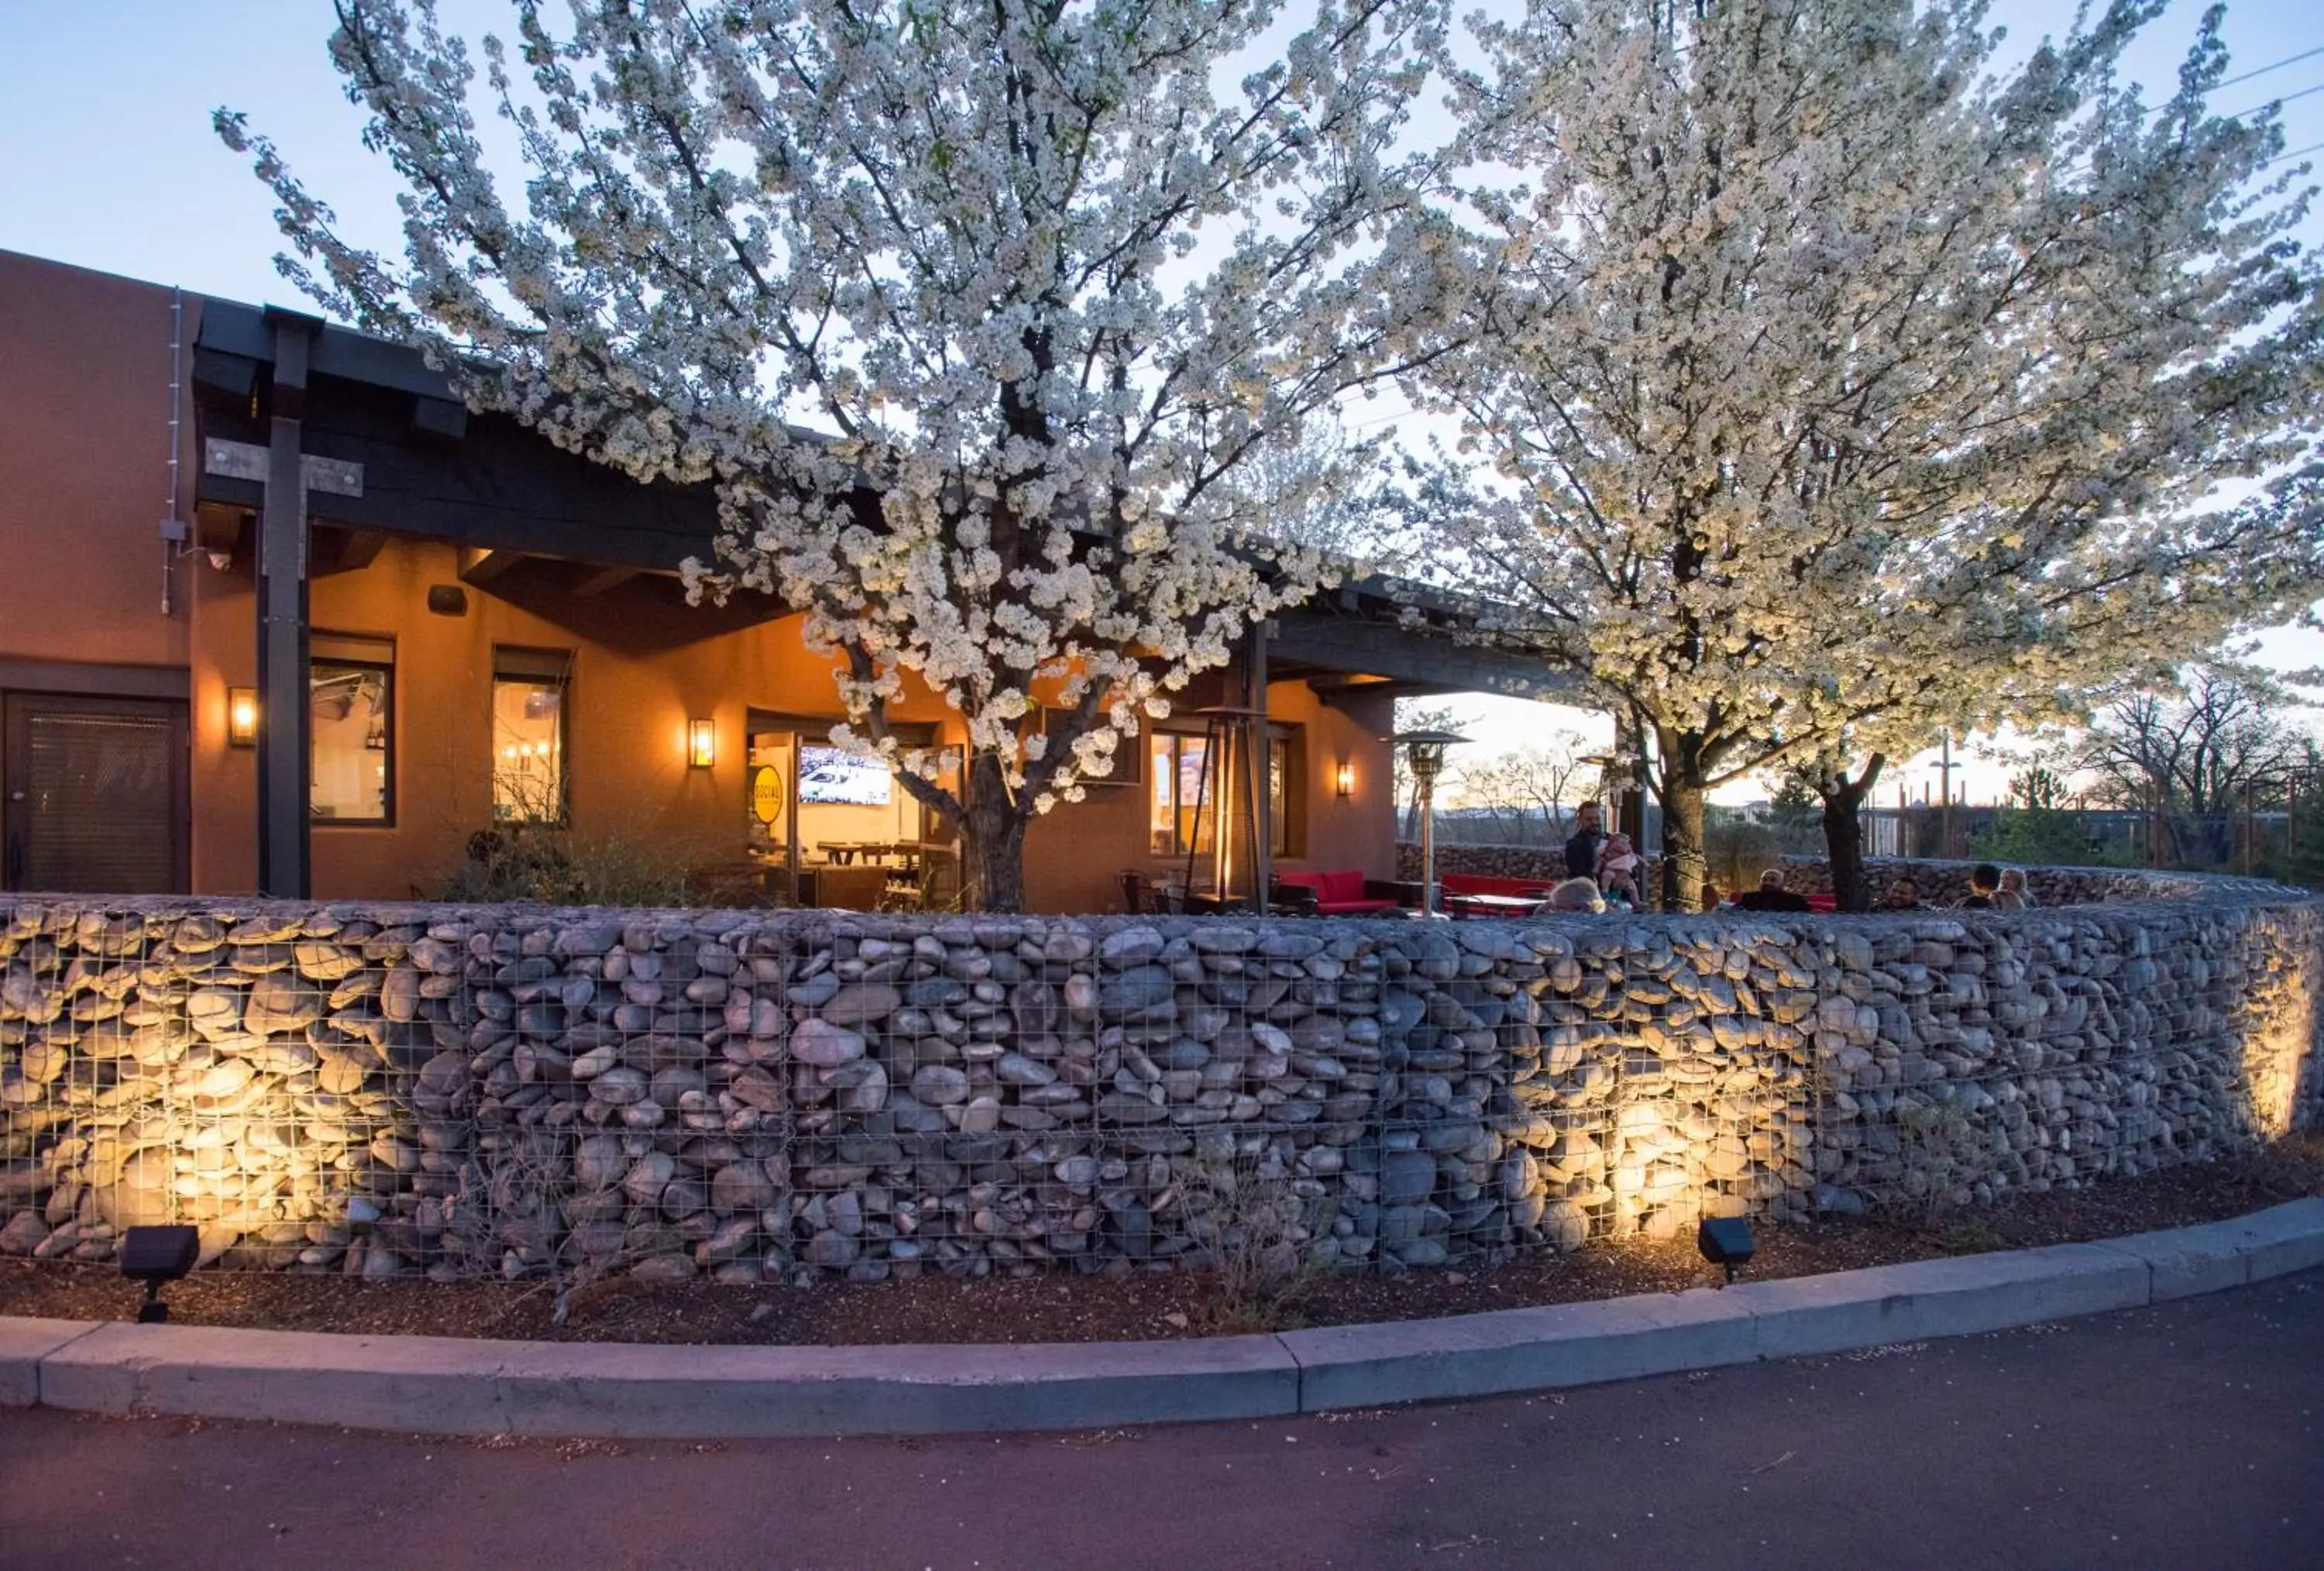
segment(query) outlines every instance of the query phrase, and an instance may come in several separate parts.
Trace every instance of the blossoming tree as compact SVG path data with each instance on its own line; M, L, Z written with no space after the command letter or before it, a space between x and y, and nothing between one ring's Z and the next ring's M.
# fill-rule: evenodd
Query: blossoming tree
M2272 116L2218 118L2206 105L2227 64L2212 14L2169 100L2152 106L2116 77L2116 61L2160 0L2123 0L2005 73L1972 0L1529 1L1522 23L1479 27L1483 65L1462 77L1462 106L1478 177L1467 190L1467 347L1432 367L1434 394L1505 480L1498 504L1476 508L1462 570L1515 607L1499 632L1588 677L1611 707L1644 716L1666 817L1666 892L1692 910L1702 877L1704 793L1772 762L1917 748L1940 729L2070 711L2097 683L2159 674L2251 620L2303 612L2322 581L2314 476L2282 480L2312 458L2324 304L2317 270L2288 236L2304 208ZM1829 758L1834 784L1871 782Z
M983 910L1018 909L1028 820L1110 770L1116 745L1203 670L1222 666L1251 624L1314 592L1331 568L1268 523L1311 514L1372 457L1360 443L1300 458L1308 427L1396 370L1405 306L1374 284L1406 171L1395 143L1442 23L1437 0L1314 0L1296 22L1278 4L1157 0L577 0L562 32L521 4L512 46L484 39L483 87L466 44L441 30L431 0L339 0L331 57L369 117L365 138L408 181L400 261L352 245L268 141L221 110L219 134L254 156L298 254L283 269L331 310L427 349L479 408L510 412L561 444L641 477L715 485L723 522L714 554L687 566L697 594L769 593L802 614L809 642L841 656L842 742L895 766L911 794L962 835L967 899ZM903 744L889 710L914 678L961 713L967 741L960 756ZM517 204L496 177L476 101L494 102L525 180ZM1056 711L1025 735L1037 702Z

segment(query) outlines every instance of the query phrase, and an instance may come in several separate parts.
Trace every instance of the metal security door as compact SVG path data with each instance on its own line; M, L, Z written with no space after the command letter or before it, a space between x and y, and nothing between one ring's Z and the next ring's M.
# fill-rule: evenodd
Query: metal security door
M17 694L7 697L5 713L5 803L0 803L0 824L5 824L5 884L9 890L121 894L184 892L189 885L189 811L187 706L176 701Z

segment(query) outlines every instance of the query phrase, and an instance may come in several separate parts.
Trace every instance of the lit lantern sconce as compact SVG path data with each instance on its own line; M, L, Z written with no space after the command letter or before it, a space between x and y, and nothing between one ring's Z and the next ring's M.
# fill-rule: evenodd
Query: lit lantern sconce
M707 769L714 765L715 752L715 732L714 721L708 718L696 718L689 721L687 735L687 761L690 768Z
M1335 772L1335 786L1337 798L1343 799L1350 799L1353 795L1354 772L1351 762L1344 757L1338 761Z
M246 687L231 687L228 690L227 716L227 736L230 745L238 748L251 748L256 744L258 731L258 707L255 689Z

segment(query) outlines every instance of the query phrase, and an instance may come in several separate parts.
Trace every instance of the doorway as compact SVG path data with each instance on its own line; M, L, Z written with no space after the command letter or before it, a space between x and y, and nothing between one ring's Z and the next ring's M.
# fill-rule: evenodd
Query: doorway
M747 720L748 842L752 856L780 871L798 903L876 906L885 894L917 885L924 855L936 820L887 769L830 744L831 718L750 710ZM935 742L935 727L898 725L895 732L909 744L928 745Z
M20 694L8 695L0 721L0 746L5 748L0 824L5 824L5 882L8 890L109 894L182 893L189 889L189 804L187 705L179 700Z

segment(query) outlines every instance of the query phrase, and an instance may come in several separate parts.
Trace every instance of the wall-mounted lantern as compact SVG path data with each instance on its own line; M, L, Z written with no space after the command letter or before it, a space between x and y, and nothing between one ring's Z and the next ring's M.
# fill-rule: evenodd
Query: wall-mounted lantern
M238 748L255 747L258 733L258 703L254 688L246 687L230 687L228 690L227 711L227 736L230 745Z
M1351 798L1353 792L1354 774L1352 762L1343 756L1337 762L1335 772L1335 786L1337 797L1343 799Z
M714 765L715 752L715 731L714 720L708 718L696 718L689 721L687 735L687 761L690 768L707 769Z

